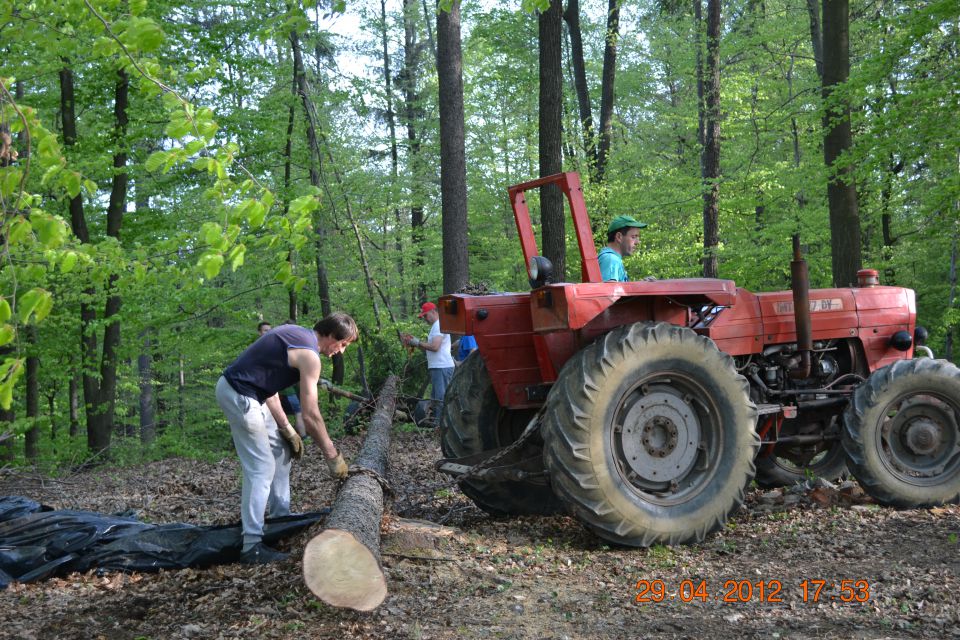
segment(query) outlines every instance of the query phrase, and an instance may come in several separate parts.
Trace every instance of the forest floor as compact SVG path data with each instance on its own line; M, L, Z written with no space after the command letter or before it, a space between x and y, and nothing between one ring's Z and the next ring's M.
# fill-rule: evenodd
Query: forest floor
M420 506L398 498L384 521L383 558L390 595L372 614L338 610L320 603L303 585L300 562L303 548L321 525L286 540L278 546L292 554L285 562L256 567L237 564L150 574L78 574L25 585L16 583L0 594L0 636L20 639L313 638L859 638L960 638L960 506L907 511L882 508L859 496L856 486L841 492L821 486L804 492L754 490L726 527L698 545L641 549L609 548L569 517L495 519L485 515L456 490ZM235 522L239 499L239 475L236 457L213 464L173 459L131 468L98 470L56 479L9 471L0 474L0 495L23 495L56 508L86 509L106 514L135 510L142 519L159 523L225 524ZM401 432L393 439L390 482L401 492L438 485L444 480L431 469L439 455L436 434ZM313 511L332 502L336 488L313 447L292 474L294 510ZM663 602L637 603L638 581L650 581L655 594L661 580L668 595ZM348 459L358 451L362 438L353 436L338 440ZM814 579L827 582L817 602L803 601L802 584L808 580L808 601L813 598ZM852 581L853 593L866 602L841 602L841 581ZM703 582L707 598L689 601L689 588ZM443 528L420 523L443 521Z

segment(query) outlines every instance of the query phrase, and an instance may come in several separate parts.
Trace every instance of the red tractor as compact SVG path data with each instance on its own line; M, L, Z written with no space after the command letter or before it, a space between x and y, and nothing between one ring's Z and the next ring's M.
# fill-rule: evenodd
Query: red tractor
M866 491L883 504L905 507L936 505L960 500L960 371L947 361L914 357L926 332L917 326L913 290L879 285L876 271L861 270L857 287L809 290L806 268L795 237L792 291L753 294L724 279L689 279L603 283L578 174L563 173L508 188L532 288L530 292L487 295L454 294L440 298L441 328L445 333L475 336L479 347L457 370L446 394L440 421L443 471L460 476L462 491L491 514L571 512L602 538L624 545L678 544L703 540L741 506L751 479L767 485L791 482L810 474L833 478L848 467ZM553 282L549 260L539 256L524 192L550 183L559 186L570 205L581 257L582 283Z

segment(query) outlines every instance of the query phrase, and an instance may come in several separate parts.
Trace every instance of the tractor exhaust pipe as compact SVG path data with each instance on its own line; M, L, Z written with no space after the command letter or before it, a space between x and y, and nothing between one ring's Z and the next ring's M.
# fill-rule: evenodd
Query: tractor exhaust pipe
M811 367L812 337L811 320L809 301L809 281L808 266L801 253L799 234L794 234L793 239L793 251L794 255L791 265L792 289L797 340L797 349L801 359L798 366L790 370L789 374L792 379L804 379L810 377Z

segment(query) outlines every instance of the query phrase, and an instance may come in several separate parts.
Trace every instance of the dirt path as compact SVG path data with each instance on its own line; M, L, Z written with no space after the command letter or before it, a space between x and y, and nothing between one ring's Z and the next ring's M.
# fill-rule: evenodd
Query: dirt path
M446 522L442 528L390 517L385 524L384 561L391 593L382 607L369 615L335 610L317 602L301 583L299 555L315 530L287 540L283 548L292 552L291 560L262 568L237 565L150 574L84 574L0 591L0 636L20 639L311 638L890 638L960 638L960 507L896 512L822 489L802 493L754 492L726 529L695 546L639 550L608 548L569 517L490 519L456 491L416 508L399 502L408 518ZM23 495L58 508L74 508L113 513L132 509L149 522L233 523L239 500L238 466L232 457L214 465L176 459L125 470L100 470L59 481L14 474L0 475L0 495ZM433 435L404 433L393 441L391 481L399 492L442 482L430 465L440 455ZM294 510L314 510L331 502L334 489L319 458L313 454L296 467L292 481ZM358 451L358 438L341 441L348 457Z

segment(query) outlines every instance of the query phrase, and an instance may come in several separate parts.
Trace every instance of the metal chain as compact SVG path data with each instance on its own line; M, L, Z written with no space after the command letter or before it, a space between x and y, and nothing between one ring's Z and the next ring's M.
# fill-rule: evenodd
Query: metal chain
M545 406L543 406L531 420L519 438L496 454L487 459L472 466L468 471L449 482L420 491L404 493L399 499L406 500L413 497L427 495L431 496L438 491L451 488L465 481L478 477L497 462L522 447L540 428ZM430 502L429 499L410 504L408 508L419 506Z

